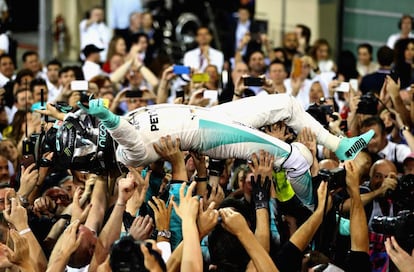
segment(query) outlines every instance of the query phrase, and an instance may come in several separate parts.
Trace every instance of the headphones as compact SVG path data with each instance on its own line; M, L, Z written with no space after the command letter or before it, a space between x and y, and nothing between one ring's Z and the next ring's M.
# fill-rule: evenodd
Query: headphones
M407 18L410 18L411 19L411 23L412 27L414 23L414 19L411 15L407 14L404 14L400 19L398 23L398 27L401 31L401 25L403 20Z

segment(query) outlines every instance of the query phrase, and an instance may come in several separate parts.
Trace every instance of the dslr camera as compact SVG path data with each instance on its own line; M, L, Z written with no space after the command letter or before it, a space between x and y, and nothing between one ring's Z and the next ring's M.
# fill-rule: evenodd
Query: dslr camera
M372 221L371 225L373 230L377 233L380 233L386 235L393 235L402 248L409 252L414 248L414 211L405 210L398 212L397 216L392 217L390 216L375 216Z
M323 181L328 182L328 189L331 190L335 190L337 189L346 187L346 170L343 168L336 167L338 168L330 169L332 170L325 169L321 169L318 174L319 178Z
M325 104L325 102L326 102L324 98L321 98L318 105L317 103L310 105L306 111L313 117L321 124L325 127L328 127L329 123L328 122L327 116L328 116L335 120L337 119L337 116L333 115L334 111L333 107L334 106Z
M360 101L358 104L357 111L357 113L366 114L376 115L378 112L378 99L375 95L374 93L370 92L367 93L361 96Z
M46 143L44 135L38 133L34 133L26 138L23 142L22 159L21 163L25 168L29 167L32 163L36 163L36 168L43 167L48 167L52 163L48 160L42 157L44 153L50 151L50 146Z
M398 209L399 210L403 210L407 209L414 210L414 176L413 174L409 174L407 175L403 175L400 179L399 177L398 183L396 189L392 191L392 190L387 191L387 197L393 200L394 205L396 205Z

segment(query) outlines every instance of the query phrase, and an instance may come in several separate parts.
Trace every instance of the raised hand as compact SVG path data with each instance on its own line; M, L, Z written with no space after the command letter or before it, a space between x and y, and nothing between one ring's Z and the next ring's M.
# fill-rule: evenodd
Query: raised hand
M21 167L21 171L20 186L18 193L21 196L27 197L32 191L34 188L38 180L39 176L39 170L35 168L36 164L32 163L31 165L26 168L22 165Z
M10 256L10 260L11 262L20 266L24 263L29 264L25 266L27 267L30 263L30 257L29 244L27 240L24 236L22 236L16 231L12 229L10 231L10 235L13 241L14 249L14 250Z
M70 224L61 235L58 240L54 248L53 249L50 259L57 258L61 255L68 257L69 256L78 248L83 237L83 233L77 234L78 229L80 224L80 220L76 220Z
M355 161L345 161L346 177L347 190L351 197L356 193L358 194L359 192L360 178L360 168L353 162Z
M119 125L120 121L120 117L111 112L108 108L103 99L92 99L91 101L90 99L88 106L83 105L79 100L76 104L83 110L89 114L96 117L101 120L101 121L105 126L105 127L109 129L113 129L115 128Z
M384 180L381 185L379 189L381 193L382 196L386 196L384 195L390 190L394 190L397 188L398 182L396 173L392 172L390 172L386 178Z
M13 264L10 259L13 252L7 245L0 243L0 268L9 268L13 266Z
M243 75L243 76L237 79L235 83L235 85L234 94L238 97L244 96L243 95L244 92L247 88L248 87L244 85L244 78L250 76L248 75Z
M22 206L18 197L14 197L9 200L12 193L10 191L6 193L5 198L5 209L3 213L5 219L15 227L17 231L20 231L28 228L28 218L26 209Z
M119 180L118 189L118 197L117 204L120 205L126 205L127 201L131 198L135 190L138 185L134 179L133 173L129 172L126 178L122 178Z
M225 196L224 192L221 186L217 184L213 184L211 192L209 197L207 197L207 190L203 196L203 201L205 208L206 208L212 204L210 203L214 203L214 208L218 208L218 207L221 203L224 200Z
M204 210L203 211L204 201L202 198L199 205L199 210L197 220L197 225L200 236L201 239L203 237L212 231L217 224L218 220L219 212L214 208L215 206L215 202L211 202L208 207Z
M247 231L249 231L249 228L247 222L243 216L239 213L235 211L231 208L223 208L219 210L219 213L222 219L222 225L224 229L225 229L232 234L236 236L238 236L242 235Z
M414 265L414 248L412 251L410 256L405 250L400 247L396 240L394 236L390 237L392 238L387 238L385 242L385 246L387 253L390 257L393 262L401 272L408 272L413 271Z
M75 222L73 221L78 220L82 223L86 222L87 217L92 206L92 203L89 203L83 210L80 203L80 199L82 194L83 189L81 187L77 187L76 189L73 197L72 208L71 222Z
M170 220L173 204L173 195L170 201L168 207L166 206L165 201L154 196L152 198L153 202L149 201L148 200L148 204L154 212L155 223L157 230L169 230L170 228Z
M282 121L280 121L270 126L266 126L265 129L265 133L276 138L281 140L284 141L288 140L291 136L288 132L287 134L287 128L286 124Z
M146 173L145 177L142 177L141 172L137 171L136 169L132 167L128 167L129 171L129 172L133 177L133 179L137 182L137 186L132 196L127 203L127 209L130 213L135 214L145 200L146 193L148 189L149 185L150 175L151 177L152 170L148 170Z
M144 216L146 217L139 216L135 218L129 230L129 234L135 239L133 240L144 240L149 238L153 229L153 222L152 218L148 215Z
M387 75L386 78L386 89L387 93L391 96L391 98L399 96L400 86L400 79L397 80L397 82L394 81L391 76Z
M206 177L207 175L206 159L204 155L198 153L193 151L190 151L191 156L193 159L194 164L196 168L198 177Z
M210 99L206 98L204 98L203 94L205 90L206 89L197 89L191 93L190 98L188 104L190 105L194 105L203 107L207 106L210 102Z
M311 152L314 157L315 157L317 152L317 148L316 135L312 132L310 128L306 128L306 127L302 129L298 135L297 140L299 142L306 146Z
M170 81L170 80L174 78L175 74L173 72L173 66L170 66L164 70L162 74L162 80Z
M179 195L180 193L179 205L174 201L173 200L173 205L176 212L179 217L183 220L190 220L195 222L198 213L199 207L199 202L197 196L192 197L192 193L196 185L196 182L192 182L190 186L188 188L186 194L184 194L185 188L186 188L186 184L185 182L181 185Z
M249 163L249 167L252 171L255 177L259 176L260 174L263 178L267 177L271 178L273 169L274 156L270 155L270 153L260 149L258 157L256 153L253 153L251 159L251 163Z
M149 243L154 251L158 252L161 257L162 251L158 248L156 243L152 240L148 240L144 242L146 243L141 243L140 248L142 253L144 257L144 265L147 270L156 272L157 271L164 271L160 266L158 261L154 254L151 254L148 248L147 249L147 244Z
M48 196L44 196L37 198L34 202L33 207L33 211L36 215L40 217L40 216L45 215L49 217L53 216L57 208L57 204Z
M326 201L327 202L326 207L326 214L332 207L332 198L329 192L328 191L328 182L322 181L319 186L317 191L318 199L318 206L316 210L315 209L315 213L317 209L319 212L323 212L325 205ZM326 198L326 194L329 194L328 199Z
M176 138L174 142L169 134L165 137L161 137L158 145L154 143L154 145L153 146L155 150L163 159L172 163L184 159L181 151L180 148L181 143L179 138Z

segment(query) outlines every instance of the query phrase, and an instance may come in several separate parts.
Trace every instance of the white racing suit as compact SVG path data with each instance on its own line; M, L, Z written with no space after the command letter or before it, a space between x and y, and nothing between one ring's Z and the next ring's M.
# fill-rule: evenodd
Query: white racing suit
M303 145L297 144L290 145L260 131L246 126L229 118L224 114L210 109L192 106L169 104L159 104L138 109L128 114L127 118L122 118L118 127L109 131L114 139L119 143L117 151L117 159L124 164L130 166L146 165L155 161L160 158L153 148L153 143L159 143L160 137L170 135L172 139L181 138L181 150L194 150L215 159L232 158L249 159L252 154L262 149L275 156L275 168L283 168L287 170L289 177L297 178L305 174L312 162L312 157L309 151Z
M267 95L253 96L218 105L211 108L213 111L228 116L231 120L239 122L250 127L259 128L266 125L271 125L279 121L283 121L288 126L299 132L305 127L311 128L312 132L316 134L318 144L325 145L327 137L332 136L320 123L304 110L302 105L293 97L287 94L274 94L272 95Z

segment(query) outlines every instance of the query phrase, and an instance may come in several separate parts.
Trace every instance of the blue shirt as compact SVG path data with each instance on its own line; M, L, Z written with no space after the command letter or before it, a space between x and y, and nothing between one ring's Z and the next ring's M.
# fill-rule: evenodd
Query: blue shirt
M130 15L135 12L143 12L143 8L142 5L141 0L117 0L115 1L111 1L111 10L112 22L111 27L114 29L125 29L129 27L129 23Z

